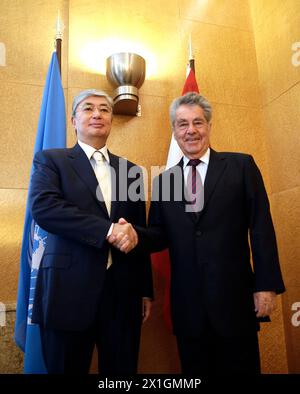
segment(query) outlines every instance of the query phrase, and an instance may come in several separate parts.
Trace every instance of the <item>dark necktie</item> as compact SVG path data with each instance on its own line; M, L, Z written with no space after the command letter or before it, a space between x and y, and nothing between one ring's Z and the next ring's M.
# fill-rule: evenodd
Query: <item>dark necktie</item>
M200 164L201 160L199 159L192 159L186 164L191 167L188 174L187 183L187 187L188 195L190 203L186 207L186 212L199 212L203 209L204 201L204 190L200 175L196 168Z

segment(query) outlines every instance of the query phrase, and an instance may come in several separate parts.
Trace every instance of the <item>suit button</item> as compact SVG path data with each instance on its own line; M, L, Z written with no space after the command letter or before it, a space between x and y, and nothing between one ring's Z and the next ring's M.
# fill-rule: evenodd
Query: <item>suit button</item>
M202 235L202 231L198 230L196 232L196 236L200 237Z

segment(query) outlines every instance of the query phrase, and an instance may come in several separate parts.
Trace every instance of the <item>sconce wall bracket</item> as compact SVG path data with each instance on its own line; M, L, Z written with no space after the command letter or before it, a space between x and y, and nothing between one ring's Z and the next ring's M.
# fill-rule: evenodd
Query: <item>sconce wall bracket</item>
M107 59L106 64L107 65L106 72L107 79L115 89L114 92L114 114L131 115L137 115L139 102L139 94L138 90L142 85L145 79L145 68L146 70L145 60L139 55L131 53L119 53L111 56Z

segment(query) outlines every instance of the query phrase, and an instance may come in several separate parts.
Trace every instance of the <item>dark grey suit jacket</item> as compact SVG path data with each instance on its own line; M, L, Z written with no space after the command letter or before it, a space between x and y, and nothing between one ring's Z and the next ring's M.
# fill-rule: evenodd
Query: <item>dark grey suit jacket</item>
M112 222L117 222L120 217L124 217L129 222L143 226L146 225L145 202L141 200L134 202L124 198L124 190L120 201L120 186L126 181L125 198L130 184L142 176L141 170L136 172L135 178L124 179L134 164L109 153L111 167L115 170L117 182L113 184L113 192L116 196L116 201L112 201L110 218L108 215L105 204L96 197L98 183L91 165L84 151L77 143L73 148L46 150L37 153L34 160L34 170L31 183L30 204L33 218L42 228L49 232L46 247L38 273L32 319L36 323L40 323L49 328L65 330L84 330L94 321L106 272L109 247L106 237ZM136 319L140 321L141 317L140 303L143 296L153 297L150 256L140 246L125 255L112 247L112 256L114 267L114 279L117 290L124 301L124 308L131 303L135 303L138 309ZM121 161L126 174L119 174L119 165Z
M151 251L157 251L169 247L171 263L171 313L175 335L199 335L208 319L218 333L225 336L240 335L259 328L254 309L253 292L262 291L274 291L281 294L285 289L280 270L275 234L269 208L269 203L261 175L251 155L232 153L218 153L212 150L204 186L204 207L200 215L185 212L186 202L182 199L176 202L176 197L172 191L177 183L183 183L182 160L178 165L180 176L170 176L174 168L165 172L154 180L153 195L149 216L149 227L147 231L139 229L140 238ZM163 201L163 186L171 180L170 201ZM253 261L253 270L250 261L250 239Z

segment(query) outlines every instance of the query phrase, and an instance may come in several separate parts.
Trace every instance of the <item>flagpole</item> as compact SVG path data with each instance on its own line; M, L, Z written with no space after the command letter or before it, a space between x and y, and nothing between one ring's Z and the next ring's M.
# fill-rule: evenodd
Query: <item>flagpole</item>
M58 14L56 24L55 46L55 48L58 61L60 74L61 74L61 56L62 44L62 40L64 25L61 19L60 18L60 14L58 11Z
M61 73L61 46L62 40L57 38L56 39L56 51L59 67L60 75Z
M189 36L189 63L190 69L192 69L195 74L195 63L192 49L192 45L191 34Z

